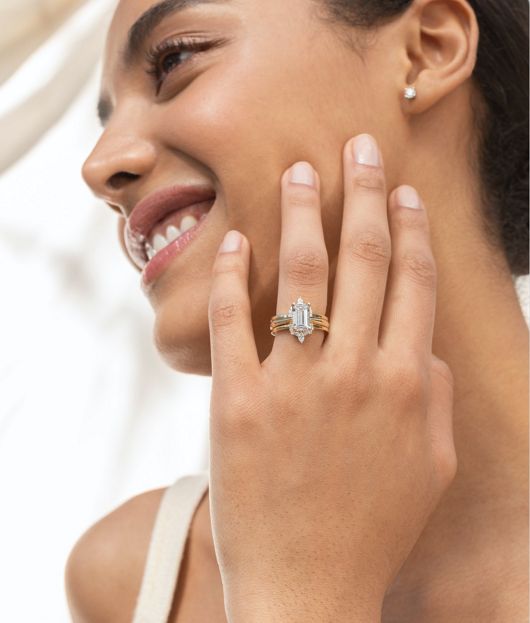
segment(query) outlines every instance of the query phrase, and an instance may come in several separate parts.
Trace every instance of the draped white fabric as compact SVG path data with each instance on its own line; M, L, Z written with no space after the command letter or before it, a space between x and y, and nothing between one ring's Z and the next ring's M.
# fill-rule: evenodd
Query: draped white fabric
M114 215L88 192L80 177L80 166L100 132L95 115L99 70L98 64L105 28L115 0L0 0L0 172L0 276L2 304L0 308L0 587L0 621L54 623L69 621L63 590L63 573L66 556L78 536L95 520L133 494L171 482L180 475L207 468L210 379L173 373L160 359L152 343L152 312L139 287L139 278L123 257L117 241ZM528 278L516 282L528 317Z

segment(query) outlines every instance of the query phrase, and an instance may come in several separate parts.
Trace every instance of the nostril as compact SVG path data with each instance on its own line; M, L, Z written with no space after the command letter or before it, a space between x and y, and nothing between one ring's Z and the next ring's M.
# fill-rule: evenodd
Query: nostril
M126 172L120 172L111 176L107 181L107 185L114 190L120 190L129 183L139 178L139 175L134 174Z

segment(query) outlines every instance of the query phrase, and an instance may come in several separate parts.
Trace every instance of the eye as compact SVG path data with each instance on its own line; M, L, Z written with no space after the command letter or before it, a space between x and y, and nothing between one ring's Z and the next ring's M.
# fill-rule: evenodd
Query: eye
M185 38L175 38L177 39L166 40L147 51L146 58L149 68L145 71L154 78L158 93L167 75L179 67L189 62L196 53L204 51L221 43L220 40L216 42Z
M175 66L179 64L177 59L186 53L182 52L176 52L174 53L170 53L166 56L164 58L161 63L161 67L164 74L169 73ZM188 54L192 54L192 52L188 52Z

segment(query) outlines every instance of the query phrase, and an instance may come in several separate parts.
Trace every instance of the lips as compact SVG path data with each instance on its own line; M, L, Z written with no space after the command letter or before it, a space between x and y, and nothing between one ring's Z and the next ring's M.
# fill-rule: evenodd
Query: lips
M125 230L125 243L130 256L138 267L143 269L147 261L145 249L145 244L155 226L173 212L197 204L214 200L217 195L211 186L203 185L188 185L186 186L174 186L157 191L146 197L137 203L128 220Z

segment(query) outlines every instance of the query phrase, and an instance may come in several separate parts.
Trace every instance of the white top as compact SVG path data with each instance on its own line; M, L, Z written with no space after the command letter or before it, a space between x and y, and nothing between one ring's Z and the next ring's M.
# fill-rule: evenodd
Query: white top
M173 601L175 589L192 518L209 485L209 472L201 472L196 474L183 476L175 481L164 493L160 503L153 529L141 586L137 599L133 623L167 623Z

